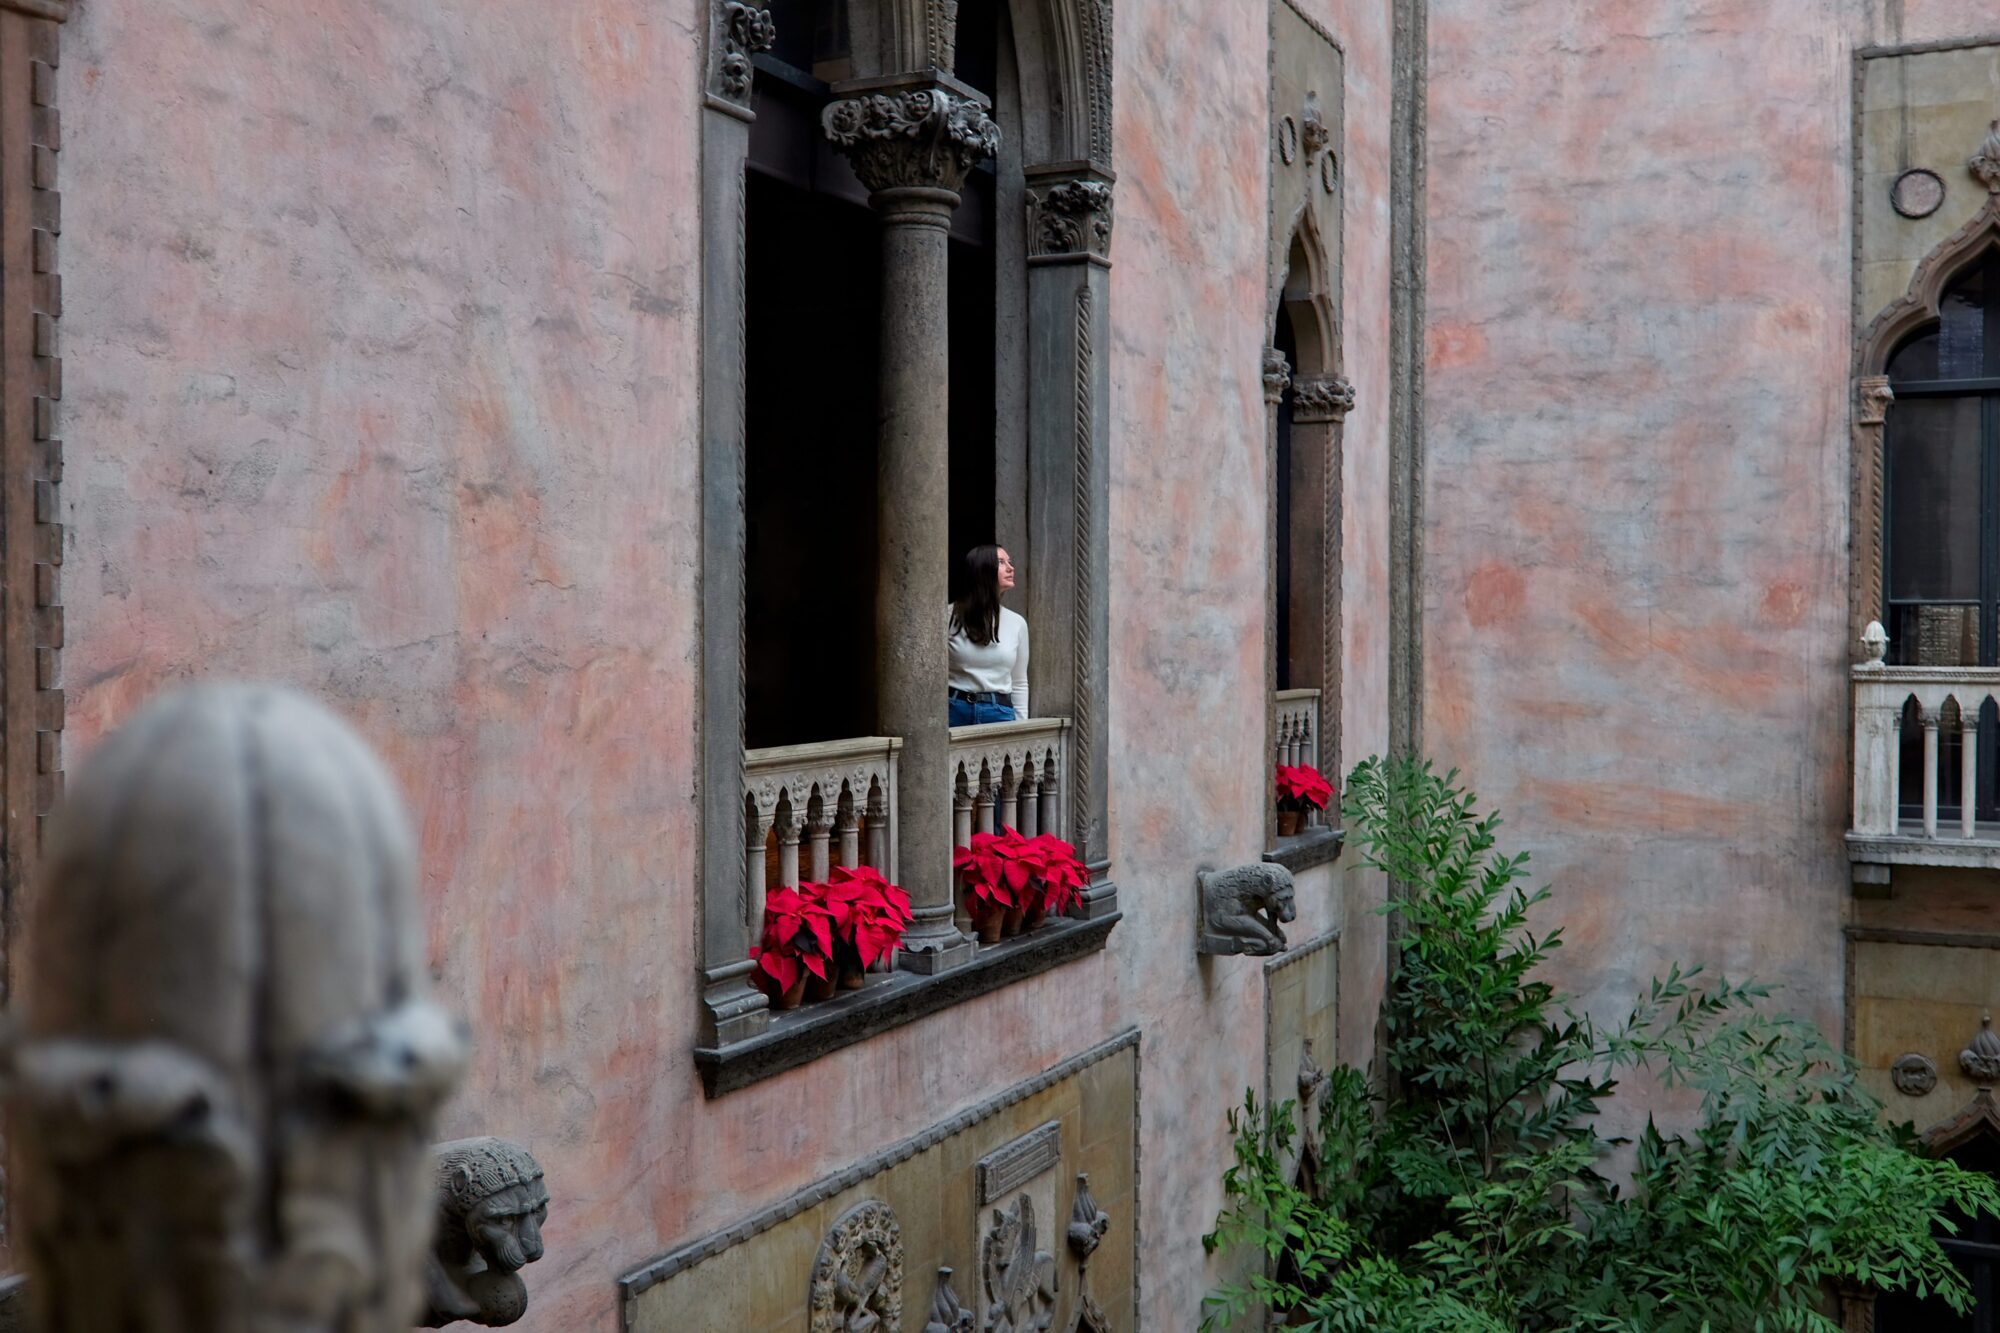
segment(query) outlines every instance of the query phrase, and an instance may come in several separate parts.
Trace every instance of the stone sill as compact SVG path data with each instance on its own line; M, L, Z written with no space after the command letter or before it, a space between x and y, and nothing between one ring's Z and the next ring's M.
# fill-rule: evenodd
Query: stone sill
M1344 846L1345 830L1328 826L1308 830L1292 837L1279 839L1274 847L1263 854L1262 861L1280 865L1295 873L1337 860Z
M723 1048L699 1047L693 1052L708 1098L715 1099L900 1026L1097 952L1122 916L1115 912L1101 918L1051 921L1033 933L980 948L972 964L937 976L900 971L870 977L865 988L783 1013L774 1013L765 1032Z
M1941 822L1938 836L1847 833L1846 840L1850 861L1863 864L1935 866L1965 868L2000 869L2000 839L1977 837L1969 840L1956 836L1956 824L1948 835Z

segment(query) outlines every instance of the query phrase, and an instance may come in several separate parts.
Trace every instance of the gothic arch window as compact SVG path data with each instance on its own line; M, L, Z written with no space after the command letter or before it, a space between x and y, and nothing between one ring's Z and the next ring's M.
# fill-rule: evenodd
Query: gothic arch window
M1062 720L1062 787L1043 787L1039 816L1055 816L1094 872L1076 932L1059 922L1046 966L1100 943L1118 916L1105 843L1107 399L1108 251L1111 230L1109 0L711 0L703 123L702 572L700 767L702 1029L695 1054L712 1096L881 1030L864 993L837 1003L855 1022L772 1025L765 997L749 985L747 954L765 883L787 883L832 855L886 858L917 906L900 965L914 973L969 972L934 995L964 999L1040 967L985 967L952 923L950 849L955 836L940 627L953 552L996 537L1023 559L1021 596L1034 636L1034 714ZM844 746L838 761L815 750L810 793L752 784L748 744L763 765L789 746ZM899 1022L942 1006L897 987Z

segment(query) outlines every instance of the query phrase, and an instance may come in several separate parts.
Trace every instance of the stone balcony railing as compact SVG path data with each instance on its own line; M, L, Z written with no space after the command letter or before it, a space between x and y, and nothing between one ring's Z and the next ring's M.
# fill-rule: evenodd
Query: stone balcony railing
M1320 716L1321 692L1316 689L1295 689L1275 692L1276 731L1275 764L1291 766L1306 765L1318 768L1320 761ZM1323 812L1308 811L1305 823L1307 829L1319 828L1327 822Z
M1975 799L1961 799L1955 818L1941 829L1939 810L1946 763L1957 766L1961 794L1977 791L1979 715L1987 699L2000 699L2000 668L1887 666L1877 659L1853 667L1853 766L1852 825L1847 837L1851 861L1884 867L1895 864L2000 867L2000 824L1978 822ZM1913 699L1922 733L1921 792L1903 792L1901 779L1906 707ZM1941 732L1948 725L1958 741L1956 756L1946 755ZM1915 818L1905 814L1906 804L1917 807Z
M1070 721L1059 718L1037 718L1024 721L955 728L951 731L950 762L954 792L954 846L968 846L973 832L994 832L999 827L1012 828L1030 837L1043 832L1066 838L1066 805L1061 778L1066 768Z

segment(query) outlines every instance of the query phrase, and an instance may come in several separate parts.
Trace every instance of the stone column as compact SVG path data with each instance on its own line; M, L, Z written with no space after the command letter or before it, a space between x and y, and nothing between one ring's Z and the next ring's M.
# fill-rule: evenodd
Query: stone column
M955 927L951 864L952 796L948 763L946 615L949 565L948 312L948 226L967 172L998 149L998 130L978 93L944 75L865 80L843 85L821 121L828 137L851 161L882 221L881 381L878 480L880 548L876 597L878 730L903 738L898 812L901 871L915 915L901 954L903 967L930 974L970 963L975 946Z
M1275 347L1266 347L1262 354L1262 375L1266 406L1266 515L1274 534L1278 504L1277 465L1277 439L1283 396L1292 383L1292 368L1284 353ZM1266 727L1265 764L1270 765L1278 742L1278 721L1275 698L1277 654L1276 621L1272 611L1277 583L1277 541L1266 539L1266 589L1264 623L1265 666L1262 685ZM1275 802L1268 799L1263 801L1264 847L1276 847L1278 832Z

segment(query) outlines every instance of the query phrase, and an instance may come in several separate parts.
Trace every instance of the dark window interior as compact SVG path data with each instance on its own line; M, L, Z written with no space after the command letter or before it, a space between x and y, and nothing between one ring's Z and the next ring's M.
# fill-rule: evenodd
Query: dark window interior
M1274 466L1277 491L1275 511L1276 575L1275 584L1276 690L1293 689L1291 663L1292 546L1292 479L1293 389L1288 383L1283 393L1278 410ZM1281 306L1277 317L1273 346L1284 355L1288 364L1297 367L1298 357L1297 340L1290 314Z
M1939 1235L1940 1243L1972 1284L1976 1305L1972 1314L1957 1316L1940 1299L1919 1300L1909 1292L1886 1295L1877 1301L1876 1333L2000 1333L2000 1271L2000 1224L1990 1217L1969 1218L1954 1217L1958 1233ZM1992 1174L2000 1170L2000 1143L1982 1136L1950 1154L1951 1159L1966 1169Z
M1895 399L1885 427L1885 622L1890 638L1890 661L1899 665L1992 666L2000 663L2000 441L2000 250L1993 250L1953 281L1943 297L1939 321L1900 347L1888 365ZM1975 800L1979 820L2000 819L2000 766L1992 762L2000 725L1990 704L1980 719ZM1962 799L1957 718L1947 717L1941 729L1940 818L1957 818ZM1920 810L1922 795L1922 732L1912 705L1903 732L1900 791L1906 815Z

